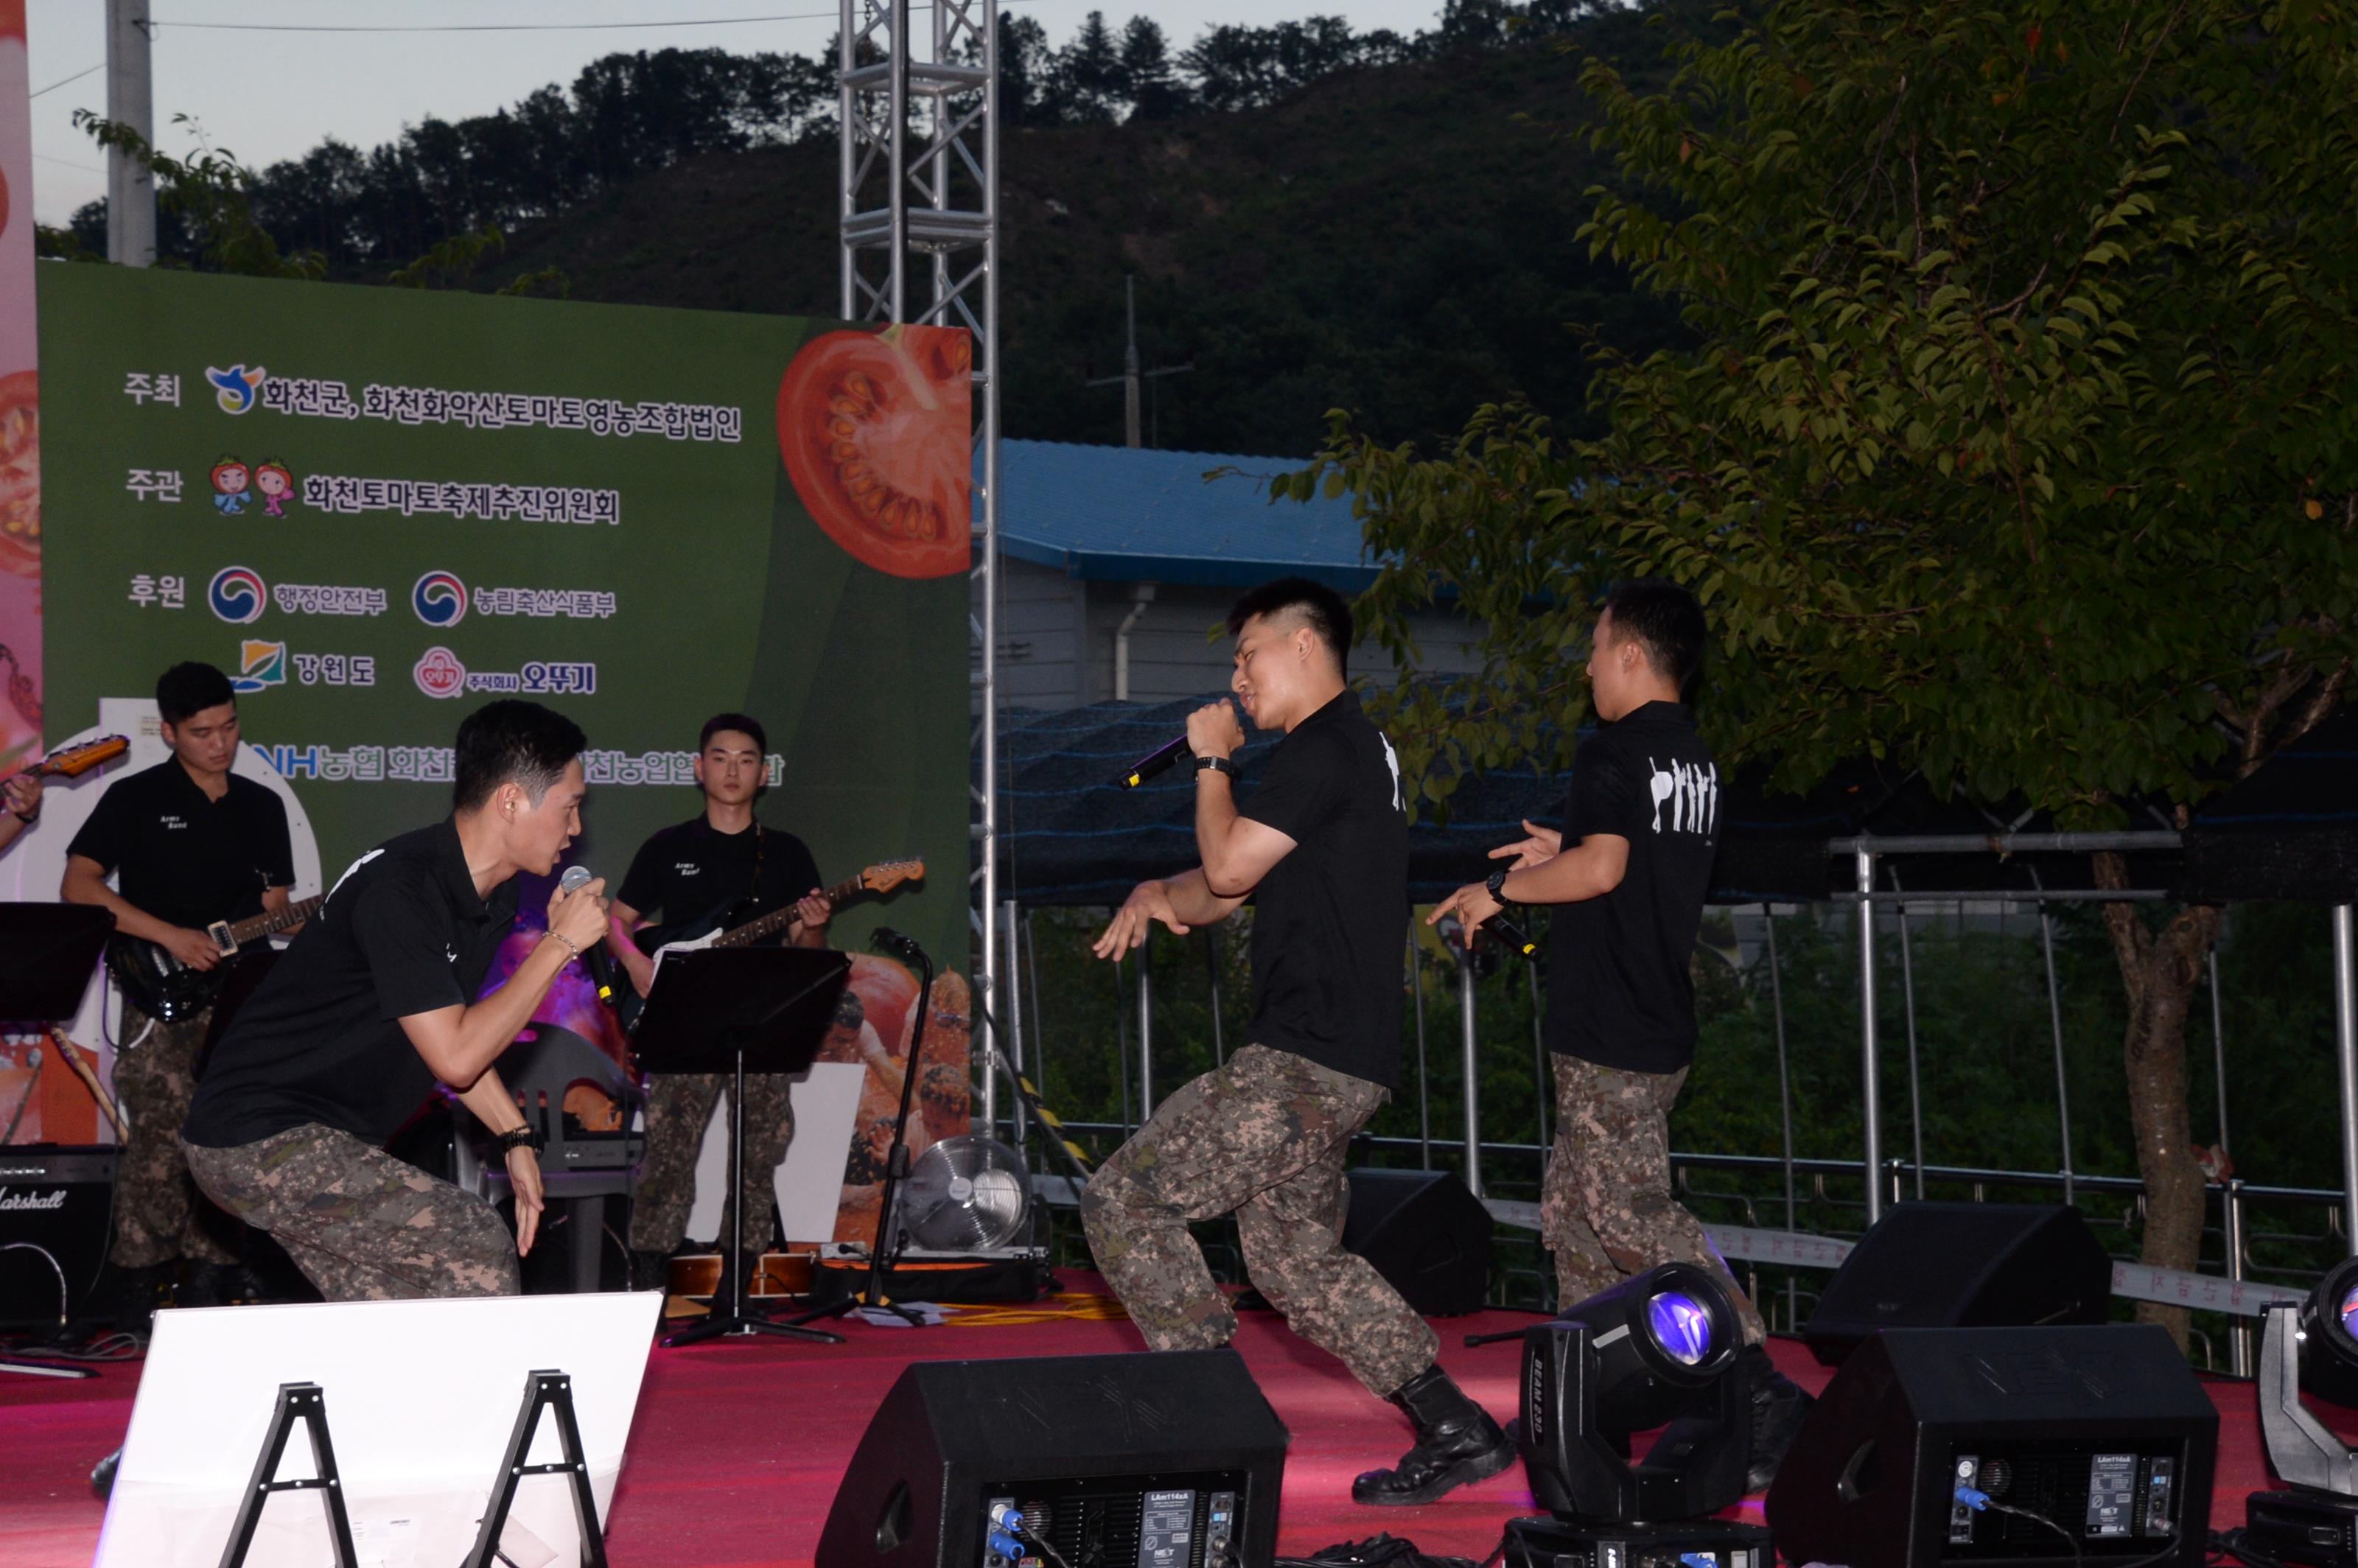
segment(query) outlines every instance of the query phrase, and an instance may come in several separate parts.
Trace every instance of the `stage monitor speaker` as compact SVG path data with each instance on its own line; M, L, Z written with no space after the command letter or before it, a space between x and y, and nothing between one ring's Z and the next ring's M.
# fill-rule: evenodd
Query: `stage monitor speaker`
M120 1151L107 1146L0 1146L0 1329L18 1330L59 1327L61 1315L70 1321L80 1314L103 1267L109 1241L113 1185Z
M2119 1325L1887 1330L1862 1343L1818 1399L1785 1456L1766 1501L1768 1525L1788 1559L1897 1568L1986 1562L2021 1568L2101 1568L2107 1563L2195 1568L2205 1560L2219 1413L2166 1331L2156 1325Z
M1271 1562L1287 1434L1238 1356L1228 1350L921 1363L908 1366L875 1411L838 1491L817 1548L815 1568L1009 1568L1013 1560L990 1549L993 1509L1011 1506L1076 1568L1085 1562L1131 1568L1219 1568Z
M1895 1206L1864 1236L1827 1284L1803 1335L1820 1363L1838 1366L1867 1336L1890 1327L1954 1327L2103 1324L2108 1315L2112 1262L2077 1209L2067 1206L1915 1203Z
M1494 1225L1490 1213L1454 1173L1362 1168L1348 1172L1349 1199L1342 1245L1366 1259L1422 1315L1456 1315L1482 1310L1487 1297Z

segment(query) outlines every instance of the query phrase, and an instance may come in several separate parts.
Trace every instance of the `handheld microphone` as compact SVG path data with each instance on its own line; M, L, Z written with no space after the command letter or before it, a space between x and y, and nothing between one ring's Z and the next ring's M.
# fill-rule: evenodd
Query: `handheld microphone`
M1184 731L1182 735L1141 758L1111 781L1115 788L1132 789L1171 769L1182 758L1189 754L1188 740Z
M580 956L595 985L600 1001L613 1005L615 990L615 979L611 958L602 940L585 949ZM593 873L585 866L578 864L567 868L558 883L560 891L568 893L579 891L593 880Z
M1503 942L1509 948L1526 959L1532 958L1538 944L1501 914L1493 915L1485 925L1486 928Z
M920 946L914 939L890 927L879 926L871 934L871 945L892 951L903 957L921 960L925 957Z

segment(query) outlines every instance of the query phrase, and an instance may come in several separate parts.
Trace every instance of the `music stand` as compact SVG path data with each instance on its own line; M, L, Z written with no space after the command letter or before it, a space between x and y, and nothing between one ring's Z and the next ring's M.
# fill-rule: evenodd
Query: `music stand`
M662 965L633 1037L633 1053L647 1074L731 1072L731 1260L743 1258L745 1079L747 1073L793 1074L810 1067L827 1032L851 966L848 955L829 950L785 947L714 947L670 956ZM771 1321L746 1312L744 1270L733 1266L731 1296L725 1314L717 1300L708 1319L664 1338L666 1346L691 1344L728 1336L766 1335L839 1344L841 1336Z
M0 903L0 1020L53 1024L73 1018L115 923L111 912L102 907L49 903ZM0 1372L78 1379L96 1377L93 1368L0 1357Z

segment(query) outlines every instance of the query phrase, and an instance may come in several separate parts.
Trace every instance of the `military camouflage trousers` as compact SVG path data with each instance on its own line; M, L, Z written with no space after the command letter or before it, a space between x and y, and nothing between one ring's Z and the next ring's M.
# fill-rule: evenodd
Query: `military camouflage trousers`
M1666 1261L1685 1261L1720 1273L1734 1291L1747 1344L1760 1344L1766 1337L1765 1325L1711 1244L1701 1224L1672 1196L1666 1120L1687 1075L1685 1069L1666 1075L1616 1070L1560 1053L1552 1055L1556 1085L1556 1130L1540 1206L1542 1238L1554 1254L1560 1305L1565 1308Z
M273 1235L326 1299L331 1302L519 1294L521 1287L514 1238L489 1203L340 1130L314 1122L232 1149L181 1143L190 1170L205 1194L252 1226Z
M180 1149L179 1130L189 1113L195 1087L195 1066L211 1016L210 1010L175 1022L154 1022L125 1002L119 1038L140 1043L116 1052L112 1076L115 1094L126 1112L129 1128L118 1169L111 1260L120 1268L146 1268L182 1259L211 1265L234 1262L235 1224L198 1195Z
M1437 1336L1367 1261L1339 1244L1348 1197L1345 1159L1350 1139L1390 1096L1377 1085L1316 1065L1295 1054L1255 1044L1174 1093L1089 1181L1079 1205L1096 1261L1152 1350L1210 1348L1227 1344L1235 1330L1236 1315L1213 1281L1187 1224L1234 1212L1250 1280L1303 1337L1333 1354L1372 1392L1386 1397L1435 1363Z
M695 1195L695 1167L716 1101L730 1087L733 1075L657 1075L649 1079L645 1149L635 1188L630 1245L635 1250L668 1253L683 1242ZM787 1076L750 1073L746 1078L744 1183L733 1201L742 1205L746 1249L758 1252L769 1247L776 1224L775 1174L795 1133ZM732 1235L732 1213L725 1203L718 1238L725 1248Z

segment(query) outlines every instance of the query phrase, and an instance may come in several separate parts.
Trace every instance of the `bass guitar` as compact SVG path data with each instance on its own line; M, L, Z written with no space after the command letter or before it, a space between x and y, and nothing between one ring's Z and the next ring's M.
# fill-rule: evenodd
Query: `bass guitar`
M787 904L738 925L728 926L725 922L746 904L741 900L722 908L698 924L709 925L701 935L660 940L650 954L658 970L666 956L714 947L746 946L786 930L798 916L795 904ZM925 865L921 859L907 859L870 865L858 875L822 891L820 896L838 908L857 896L888 893L906 881L924 880ZM614 1005L626 1030L634 1029L644 1000L626 983L618 987ZM652 928L637 935L643 938L656 936L673 928Z
M217 921L204 929L220 952L222 961L207 971L189 967L159 944L120 933L108 939L106 966L127 1001L152 1019L170 1022L194 1016L211 1006L227 979L229 967L247 945L301 924L318 911L326 897L322 893L235 923Z

